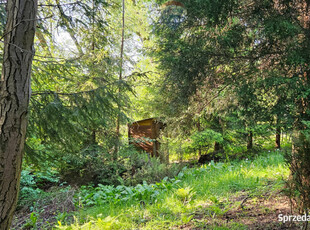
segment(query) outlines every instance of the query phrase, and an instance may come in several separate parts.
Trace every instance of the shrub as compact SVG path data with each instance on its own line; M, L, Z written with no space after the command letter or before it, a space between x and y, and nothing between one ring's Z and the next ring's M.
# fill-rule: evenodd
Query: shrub
M161 163L159 159L157 158L150 158L149 160L135 170L135 173L131 174L130 173L130 172L125 174L124 176L126 186L127 185L134 185L143 183L144 180L148 183L155 183L162 180L164 177L173 178L178 175L178 174L184 166L181 164L167 164Z
M54 185L59 185L60 179L57 172L54 170L49 168L44 171L36 171L29 166L24 169L23 169L21 173L20 190L19 201L18 206L32 206L33 204L40 196L46 190Z
M180 188L175 191L176 196L184 203L190 202L193 197L195 194L195 193L191 187L187 187L183 188Z
M79 153L74 156L70 155L65 159L66 163L62 166L60 171L63 176L62 179L70 184L80 185L95 184L121 184L121 175L127 170L124 165L122 157L115 161L112 159L113 153L108 152L102 147L98 145L89 146Z
M199 132L194 133L191 137L192 142L190 147L196 150L197 149L205 149L206 152L208 152L209 148L216 142L220 144L223 144L224 140L222 134L211 129L206 129L205 131Z
M22 170L21 174L20 189L19 200L19 204L26 202L24 201L30 197L34 198L34 199L38 197L38 196L42 191L41 189L37 188L35 178L35 176L29 168L25 168L27 169Z

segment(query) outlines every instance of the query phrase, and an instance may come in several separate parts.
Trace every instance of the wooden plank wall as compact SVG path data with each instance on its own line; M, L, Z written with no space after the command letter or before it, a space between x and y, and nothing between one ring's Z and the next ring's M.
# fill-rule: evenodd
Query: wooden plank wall
M158 151L160 147L160 143L155 139L157 139L160 133L160 129L163 128L163 123L159 122L154 119L145 119L147 120L138 121L128 125L128 135L130 143L134 144L136 147L149 153L153 156L159 157L159 153ZM156 141L147 141L146 137L147 138L150 139L154 140Z

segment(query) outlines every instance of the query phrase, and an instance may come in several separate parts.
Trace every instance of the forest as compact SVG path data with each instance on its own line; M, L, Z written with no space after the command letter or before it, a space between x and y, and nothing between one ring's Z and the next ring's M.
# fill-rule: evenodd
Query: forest
M0 103L0 230L58 229L68 230L150 229L309 229L310 213L310 40L310 2L305 0L100 0L2 0L0 4L0 50L1 54Z

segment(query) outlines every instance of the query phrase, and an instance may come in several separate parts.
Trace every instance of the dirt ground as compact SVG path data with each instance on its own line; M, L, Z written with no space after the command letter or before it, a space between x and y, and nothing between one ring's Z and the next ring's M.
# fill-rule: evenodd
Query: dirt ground
M299 215L295 212L292 213L291 204L289 200L286 196L279 194L275 195L258 197L250 197L243 195L231 200L232 206L228 211L222 215L210 216L200 211L196 213L191 221L184 225L176 227L175 229L182 229L186 230L195 229L257 229L262 230L285 229L302 229L304 222L288 222L284 223L279 221L278 214L289 215ZM237 202L237 206L233 207Z
M73 197L74 193L74 188L63 193L57 193L53 196L47 197L45 199L41 199L37 200L33 206L26 205L17 210L16 211L14 216L12 225L11 230L46 229L51 229L56 224L58 220L69 219L73 217L66 215L69 213L76 210Z

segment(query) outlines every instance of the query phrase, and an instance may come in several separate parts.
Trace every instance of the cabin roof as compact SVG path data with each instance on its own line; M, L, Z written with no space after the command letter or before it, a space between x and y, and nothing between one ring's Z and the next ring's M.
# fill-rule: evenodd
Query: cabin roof
M154 121L164 123L159 120L161 118L153 117L153 118L149 118L141 120L136 121L129 123L129 125L138 124L144 122L153 120Z

